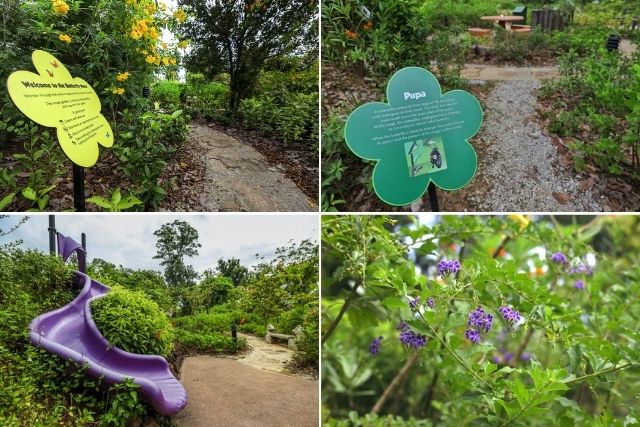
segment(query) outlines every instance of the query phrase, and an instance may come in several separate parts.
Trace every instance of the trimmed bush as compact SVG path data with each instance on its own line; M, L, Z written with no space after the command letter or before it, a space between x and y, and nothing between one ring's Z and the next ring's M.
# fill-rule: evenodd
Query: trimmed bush
M166 356L173 350L174 331L169 319L156 303L148 299L142 292L132 291L119 287L114 289L104 297L92 302L92 310L94 319L98 327L110 344L132 353L149 354L155 354Z

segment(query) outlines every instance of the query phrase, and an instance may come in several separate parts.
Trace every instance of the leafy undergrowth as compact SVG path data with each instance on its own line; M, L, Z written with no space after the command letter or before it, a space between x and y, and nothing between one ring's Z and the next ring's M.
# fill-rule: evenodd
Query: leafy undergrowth
M446 216L441 218L348 216L323 218L322 373L323 418L327 426L536 425L637 425L639 397L634 391L640 386L640 317L639 221L637 217L569 216L527 218L516 214L510 217Z

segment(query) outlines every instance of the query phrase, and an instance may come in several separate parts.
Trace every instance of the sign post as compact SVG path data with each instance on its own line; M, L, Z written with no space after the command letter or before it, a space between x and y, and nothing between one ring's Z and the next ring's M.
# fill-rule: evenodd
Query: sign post
M358 156L364 159L376 161L372 181L375 192L386 203L397 206L407 205L422 197L427 189L432 211L439 211L436 186L444 190L457 190L467 185L476 173L478 156L468 140L478 132L482 122L482 109L477 99L467 91L455 90L442 94L439 82L429 71L418 67L407 67L395 73L387 84L387 103L373 102L362 105L352 112L346 122L344 134L347 145Z
M73 163L74 205L77 211L84 211L85 206L84 195L84 168L93 166L97 161L99 154L99 145L110 148L114 142L113 132L107 120L101 113L101 103L92 86L81 78L73 77L62 63L49 53L37 49L32 55L32 61L37 72L19 71L13 73L8 77L7 85L9 94L16 107L30 119L43 126L56 128L58 141L65 154Z

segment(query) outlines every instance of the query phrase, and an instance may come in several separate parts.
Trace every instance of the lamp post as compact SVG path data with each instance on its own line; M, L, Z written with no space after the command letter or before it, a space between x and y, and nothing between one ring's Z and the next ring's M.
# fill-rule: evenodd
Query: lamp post
M231 335L234 342L237 342L237 326L235 322L231 324Z

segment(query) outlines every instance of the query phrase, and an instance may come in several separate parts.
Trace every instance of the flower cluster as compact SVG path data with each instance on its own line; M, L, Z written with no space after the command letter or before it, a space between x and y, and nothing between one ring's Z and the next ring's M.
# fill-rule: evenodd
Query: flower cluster
M507 322L510 327L513 328L521 319L519 312L507 306L500 306L499 310L503 317Z
M593 269L589 266L587 264L581 263L576 266L569 268L568 272L571 274L584 274L589 277L593 275Z
M114 88L112 91L113 94L122 95L125 93L125 90L126 89L117 87L118 88Z
M435 307L435 301L433 297L429 297L426 303L429 308L434 309Z
M460 262L457 260L450 260L442 259L438 264L438 271L441 276L445 276L451 274L456 274L460 270L461 266Z
M400 340L402 344L410 348L418 349L424 347L426 344L427 339L426 335L422 335L414 332L410 330L409 325L402 321L398 324L397 329L401 331L400 336Z
M379 353L380 349L381 341L383 339L383 335L379 337L374 339L371 343L369 347L369 353L373 356L377 355Z
M465 332L465 337L473 343L480 343L482 333L487 333L491 329L493 321L493 315L484 311L483 306L478 306L473 312L469 313L469 318L467 324L469 327Z
M185 22L186 18L186 13L181 9L177 9L174 13L173 15L179 23L181 23Z
M373 22L371 21L369 21L364 24L363 24L362 28L366 31L369 31L373 26Z
M52 0L52 7L54 11L58 14L62 15L66 15L68 12L70 7L69 6L64 0Z
M416 297L416 298L409 301L409 306L412 312L414 312L414 313L418 311L420 306L420 297Z
M137 40L145 36L152 40L157 40L160 35L158 29L155 27L150 25L149 21L146 19L140 19L135 22L132 27L129 35L132 39Z
M126 81L130 76L130 73L128 72L122 72L124 73L120 73L116 76L116 80L120 82Z
M583 290L585 286L585 284L583 280L578 279L574 284L574 288L578 290Z
M189 45L190 44L189 40L183 40L178 43L178 48L182 49L186 49Z
M65 34L60 34L58 37L59 40L65 43L70 44L72 43L72 39L69 35Z
M551 255L551 261L561 264L567 264L568 262L566 255L561 252L557 252Z
M349 30L345 30L345 35L348 39L352 40L356 40L358 38L358 34L356 32Z

